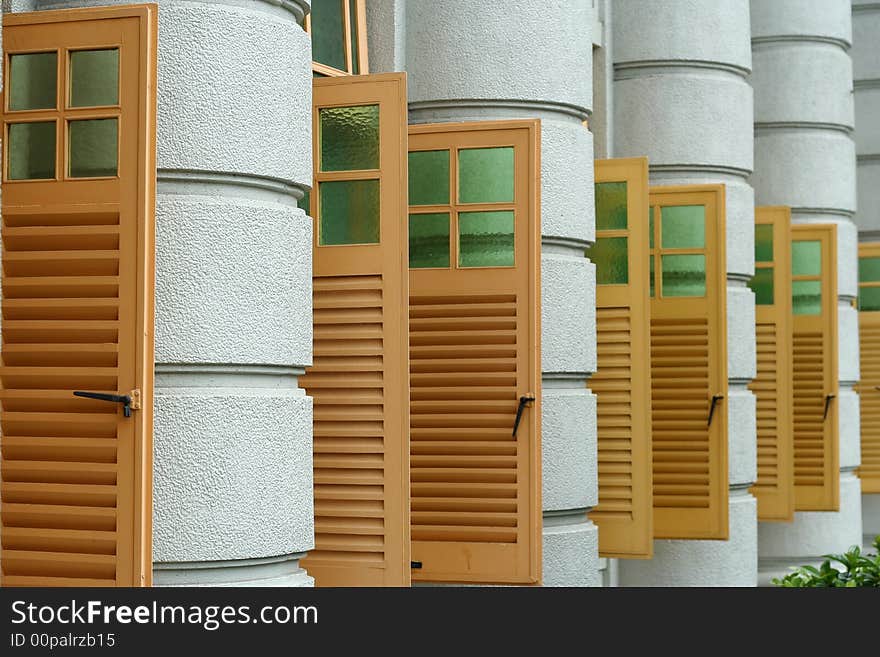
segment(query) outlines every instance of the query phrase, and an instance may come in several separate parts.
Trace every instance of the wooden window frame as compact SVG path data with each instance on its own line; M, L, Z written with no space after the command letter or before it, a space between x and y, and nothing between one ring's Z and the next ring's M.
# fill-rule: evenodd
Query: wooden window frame
M525 261L516 256L516 266L458 267L454 252L450 252L450 266L443 268L410 268L410 298L420 293L413 281L421 277L448 276L455 282L459 276L480 276L496 287L508 279L515 268L528 268L527 297L538 302L530 309L534 316L518 328L519 339L532 345L517 355L518 372L534 386L531 390L517 389L517 396L530 395L536 399L523 410L518 438L523 437L528 426L528 453L523 455L522 466L528 473L528 481L517 509L522 540L515 543L472 542L413 541L412 557L423 562L423 568L413 570L413 581L540 585L542 580L541 388L540 243L540 121L532 119L414 125L409 126L410 151L449 150L452 161L460 149L511 146L522 149L523 156L514 171L516 190L526 189L529 193L515 195L514 202L460 204L457 198L457 169L450 160L450 204L408 206L413 213L450 212L450 241L458 234L452 225L457 211L465 208L477 211L514 207L528 230L519 230L520 223L515 224L515 250L526 256ZM516 568L509 569L498 556L512 556ZM434 557L443 560L443 567L432 569L429 564ZM517 552L502 552L497 549L515 545ZM433 296L443 285L438 285L424 295Z
M861 463L856 472L860 478L863 494L880 494L880 429L876 425L872 406L880 410L880 390L878 390L879 377L869 384L866 380L866 372L872 372L876 366L872 363L880 354L869 348L870 341L866 339L865 332L872 329L880 333L880 311L859 310L860 343L861 379L855 389L861 399ZM858 257L880 257L880 242L864 242L859 244ZM863 288L873 288L880 287L880 282L858 281L859 294Z
M751 490L758 503L758 519L763 522L789 522L793 520L795 508L794 493L794 475L792 422L793 418L792 375L791 226L791 209L784 206L755 208L755 224L772 226L773 251L771 260L755 261L755 270L773 268L773 304L756 304L756 333L758 337L758 375L749 386L756 397L758 442L758 480ZM768 327L774 329L775 348L772 374L776 384L773 389L777 403L772 418L761 417L761 395L767 384L760 380L761 369L760 332ZM761 431L764 421L770 421L775 428L775 459L761 454L762 442ZM762 468L773 467L776 485L763 485L761 475Z
M630 325L629 356L631 371L629 384L630 424L630 440L631 511L626 513L614 508L616 500L602 504L603 478L615 479L620 477L620 447L609 448L607 463L603 457L605 439L602 409L604 385L602 366L603 355L601 343L597 349L599 362L597 371L588 384L597 395L599 504L590 512L590 517L599 527L599 543L600 557L650 559L653 554L653 513L651 433L650 324L649 276L647 263L648 243L648 161L646 157L639 158L599 160L595 162L595 183L625 182L627 186L627 227L622 229L597 230L595 238L622 237L627 239L628 284L596 284L597 328L601 338L602 308L615 312L628 312ZM613 444L621 441L616 432L622 431L619 418L612 415L608 417L609 429L616 433L609 439ZM608 395L619 396L620 378L608 380ZM616 361L622 357L613 352L608 355Z
M322 76L330 77L349 76L353 75L353 58L357 56L358 66L358 75L364 75L369 74L368 57L368 44L365 9L367 0L337 0L343 3L344 51L347 69L342 70L314 61L312 63L312 71ZM357 37L356 53L352 52L351 45L352 41L351 34L352 27L350 19L352 2L354 3ZM303 27L307 34L311 35L311 15L306 15Z
M655 288L651 303L652 345L653 352L653 325L656 320L674 321L706 315L707 321L707 342L709 359L708 397L705 401L707 414L711 413L712 395L722 395L715 407L712 422L713 430L707 435L709 479L707 490L708 506L691 508L688 504L676 505L658 504L660 497L672 499L675 495L658 495L657 471L670 472L656 457L659 444L655 418L658 412L656 400L652 404L652 442L654 450L654 537L658 539L703 539L726 540L729 535L728 412L726 278L726 187L722 184L649 187L649 206L654 214L654 247L648 249L655 260ZM706 206L705 243L703 248L663 248L661 236L661 208L667 206L685 206L698 204ZM698 297L663 297L661 256L665 254L706 254L705 295ZM652 391L657 382L652 377ZM664 309L658 303L668 304ZM718 445L712 437L718 436Z
M793 224L791 228L791 241L818 241L821 245L821 268L819 276L811 275L791 275L792 291L795 282L819 280L821 284L822 310L818 315L792 314L793 342L796 348L798 333L805 330L823 333L822 356L824 360L823 385L825 395L832 398L827 402L827 414L823 420L822 461L824 482L820 485L798 484L798 465L799 455L798 432L793 429L795 464L795 511L839 511L839 483L840 465L839 435L838 326L837 260L837 236L835 224ZM796 364L797 351L793 348L793 391L798 380ZM796 394L792 426L797 427L798 410ZM792 248L792 263L795 258Z
M128 111L138 114L136 138L124 143L120 110L123 94L121 56L118 105L99 108L69 108L67 100L67 75L57 77L59 95L54 109L4 113L4 124L11 123L10 116L54 116L58 127L63 130L66 121L72 119L114 116L120 117L118 139L119 156L118 165L121 169L124 155L127 161L137 160L137 170L128 173L133 199L130 204L134 218L136 237L133 251L139 256L132 275L135 295L119 298L120 309L126 304L133 308L132 375L140 393L139 406L132 405L132 417L119 420L131 424L133 443L129 475L117 482L116 506L131 500L130 509L118 510L116 549L123 553L116 555L116 586L152 586L153 419L155 277L156 130L156 106L158 55L158 7L154 4L108 6L7 14L3 15L3 27L28 26L135 19L141 52L137 73L137 100ZM35 214L100 212L96 208L106 203L109 212L124 205L119 198L98 198L119 181L121 171L112 177L74 178L67 175L68 154L64 152L65 137L56 134L56 175L54 179L7 181L5 176L7 139L4 139L4 221L12 214L8 205L13 197L12 186L22 191L16 210L20 215ZM46 193L46 185L76 185L71 197L60 200ZM69 68L61 60L69 50L92 49L92 45L81 48L58 47L60 71ZM8 61L10 39L4 39L4 62ZM10 89L7 83L2 106L5 110ZM39 578L29 578L36 585L50 585ZM122 49L126 43L108 44ZM136 149L136 157L131 156L130 149ZM124 367L118 363L121 378Z

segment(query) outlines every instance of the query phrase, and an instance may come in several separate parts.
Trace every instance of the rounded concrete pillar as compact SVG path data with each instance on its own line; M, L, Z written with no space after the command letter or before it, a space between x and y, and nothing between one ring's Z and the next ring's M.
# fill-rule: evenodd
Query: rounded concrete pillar
M612 11L614 87L614 157L649 156L651 185L725 183L727 192L726 227L728 334L728 393L725 400L729 423L729 541L656 540L653 560L621 560L618 567L621 586L708 585L751 586L756 583L757 546L756 529L756 501L747 490L756 479L755 397L746 387L756 373L754 295L745 285L754 271L754 197L748 178L753 168L752 125L753 98L748 78L751 67L748 0L724 0L708 3L697 0L657 0L648 11L642 0L613 0Z
M313 545L311 401L297 385L297 378L311 362L311 221L295 204L312 178L310 42L300 25L310 4L303 0L159 0L156 246L156 340L154 442L154 580L157 585L228 585L299 586L313 583L297 562ZM38 8L65 8L122 1L37 1Z
M540 118L542 135L542 231L543 507L544 511L543 578L546 585L599 585L597 528L585 515L597 502L595 398L585 383L595 368L595 268L584 256L584 249L594 241L593 171L592 135L583 124L591 105L591 32L594 15L588 2L566 2L537 5L530 1L484 2L473 0L449 0L406 4L406 33L405 61L408 78L411 123L529 118ZM371 33L372 59L392 67L402 48ZM391 16L401 3L387 0L378 4Z
M752 178L758 205L791 205L794 223L836 223L838 228L840 463L840 510L836 512L798 512L793 523L759 523L760 583L787 574L789 566L810 562L826 552L843 551L862 540L859 480L852 473L859 462L859 401L852 387L859 378L857 314L850 304L857 288L855 208L855 150L853 140L852 62L848 51L852 40L850 0L779 0L771 3L752 0L753 85L755 92L755 171Z
M852 14L853 44L852 50L855 127L854 138L856 147L857 169L857 207L855 222L858 228L860 241L880 241L880 123L877 119L880 114L880 49L876 46L880 38L880 2L865 0L853 0ZM863 509L863 528L866 545L870 546L874 537L880 533L880 494L865 494L862 499Z

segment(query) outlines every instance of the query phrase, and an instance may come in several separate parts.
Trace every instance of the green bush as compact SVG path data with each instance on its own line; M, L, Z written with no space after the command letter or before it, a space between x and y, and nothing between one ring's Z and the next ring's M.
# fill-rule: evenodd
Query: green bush
M873 544L878 554L862 554L859 547L853 546L844 554L823 555L824 560L819 568L811 566L803 566L781 579L775 577L772 581L776 586L795 588L834 587L880 587L880 536L876 536ZM842 568L832 567L832 562L839 564Z

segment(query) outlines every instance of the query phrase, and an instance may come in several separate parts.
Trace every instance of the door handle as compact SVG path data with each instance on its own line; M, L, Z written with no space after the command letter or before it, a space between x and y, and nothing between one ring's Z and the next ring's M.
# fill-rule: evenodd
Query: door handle
M75 396L109 402L123 404L123 413L124 417L130 417L132 409L132 398L128 395L121 395L82 391L74 391L73 394Z
M535 397L526 395L519 398L519 404L517 410L514 424L512 434L513 437L516 437L517 432L525 406L529 403L535 401Z
M719 401L723 400L724 396L722 395L713 395L711 399L711 403L707 423L707 427L710 426L715 412L716 405Z
M825 395L825 402L823 416L823 422L827 417L829 408L831 401L837 396L832 394Z

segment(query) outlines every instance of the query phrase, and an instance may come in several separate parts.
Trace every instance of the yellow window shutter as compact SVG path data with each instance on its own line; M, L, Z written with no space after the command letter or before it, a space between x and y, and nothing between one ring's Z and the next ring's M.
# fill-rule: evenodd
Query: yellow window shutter
M406 255L406 89L404 73L313 80L313 124L315 180L311 195L311 214L315 219L313 258L314 363L301 382L314 401L314 472L315 548L302 563L319 586L406 586L410 583L408 430L409 393L407 307L408 285Z
M540 489L540 311L539 124L536 120L410 126L410 215L409 219L412 527L413 581L537 584L540 579L541 519Z
M880 242L859 243L859 295L858 299L860 342L860 381L856 389L860 396L861 419L861 464L858 470L863 493L880 493Z
M839 448L838 425L838 371L836 225L807 224L791 226L792 251L793 409L795 511L832 511L839 509Z
M3 42L6 58L3 115L5 141L2 205L3 288L0 417L2 428L2 513L1 586L142 586L151 584L153 310L156 46L156 7L143 5L4 15ZM97 94L69 74L73 59L88 59L112 81ZM74 396L74 390L129 398L127 418L122 403ZM58 96L60 85L46 84L46 70L71 79L71 93Z
M650 249L652 430L654 527L655 538L680 539L727 539L728 533L727 363L725 225L725 189L723 185L650 187L651 228Z
M757 375L749 387L756 396L757 416L757 481L751 490L757 500L759 521L792 521L794 512L794 473L792 419L792 379L791 282L790 208L784 207L760 207L755 209L755 276L749 285L755 293L756 309Z
M587 254L596 265L597 287L597 372L591 377L589 386L597 396L598 433L598 472L599 504L589 515L599 528L599 550L602 557L651 558L653 551L653 513L652 492L650 338L649 331L648 212L648 158L601 160L595 162L596 214L596 243Z

